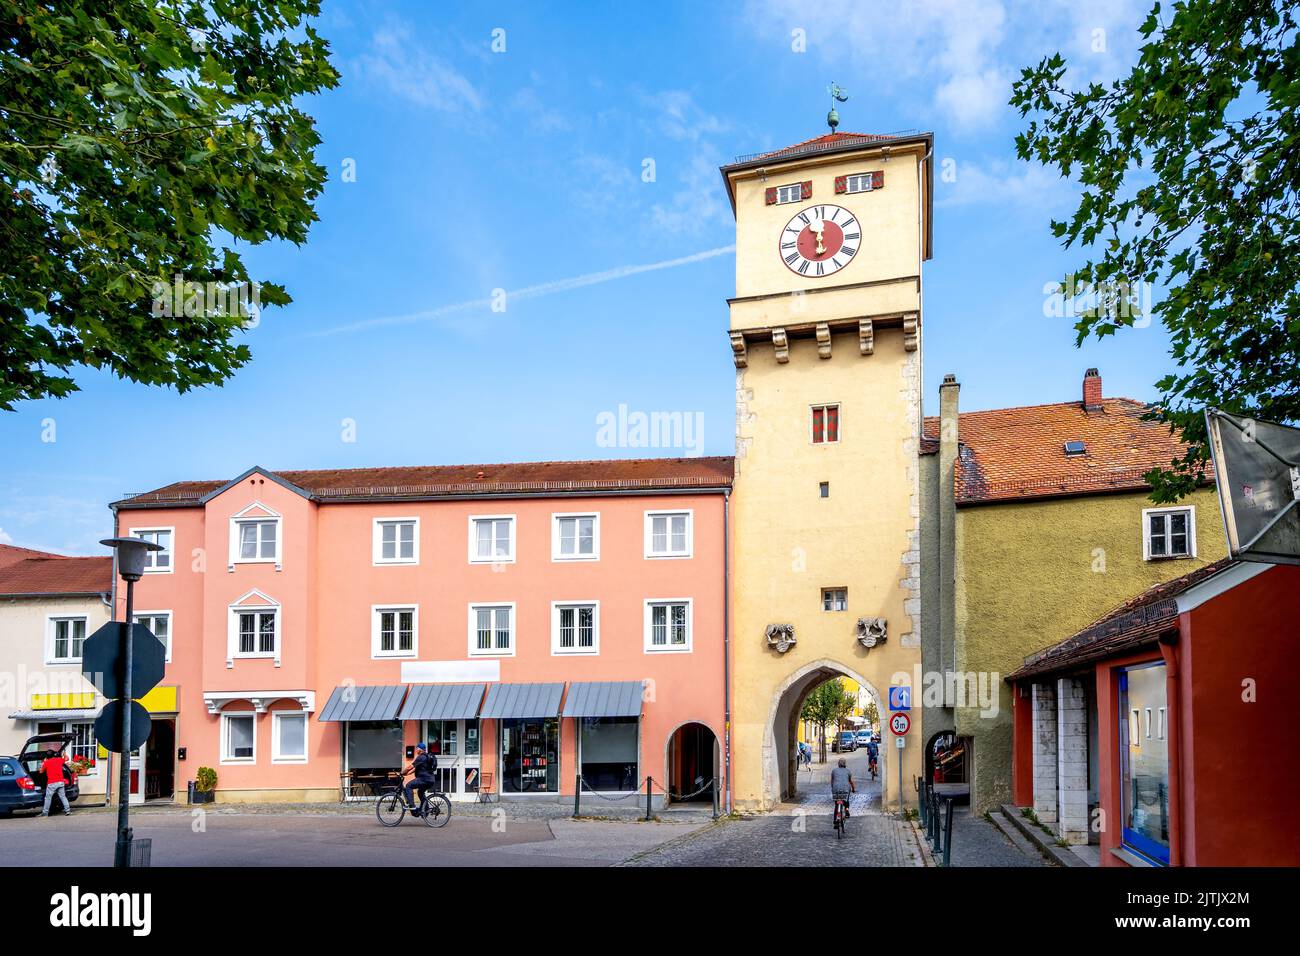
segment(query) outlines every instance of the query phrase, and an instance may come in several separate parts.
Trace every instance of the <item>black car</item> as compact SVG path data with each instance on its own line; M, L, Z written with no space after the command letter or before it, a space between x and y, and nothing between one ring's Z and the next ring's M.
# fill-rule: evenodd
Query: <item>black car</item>
M43 809L46 779L42 769L43 761L52 756L64 754L75 736L71 732L39 734L28 739L17 757L0 756L0 816L7 816L17 809ZM80 794L75 774L69 766L65 771L70 782L64 789L69 803L75 802ZM55 806L61 809L56 797Z

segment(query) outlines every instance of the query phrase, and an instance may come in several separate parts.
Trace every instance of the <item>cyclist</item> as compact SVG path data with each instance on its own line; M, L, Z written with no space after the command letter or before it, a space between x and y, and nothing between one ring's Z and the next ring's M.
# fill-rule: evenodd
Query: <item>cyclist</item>
M849 817L849 794L857 790L851 773L847 768L845 757L840 757L836 767L831 770L830 782L833 801L843 801L845 818Z
M436 780L437 760L436 756L428 752L425 742L415 744L415 756L411 765L402 772L402 776L413 772L413 778L405 784L405 797L408 808L417 814L429 788L436 788ZM417 792L419 798L413 802L413 791Z
M878 744L873 740L867 744L867 748L869 761L869 769L874 779L877 772L878 760Z

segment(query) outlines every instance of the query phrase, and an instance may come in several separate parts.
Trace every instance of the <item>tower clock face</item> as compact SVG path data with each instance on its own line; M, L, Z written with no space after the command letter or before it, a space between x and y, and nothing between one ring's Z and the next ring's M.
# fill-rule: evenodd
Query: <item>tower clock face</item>
M811 206L796 214L783 229L779 241L781 257L790 270L806 277L823 277L835 274L851 262L860 246L861 226L855 216L841 206L825 204Z

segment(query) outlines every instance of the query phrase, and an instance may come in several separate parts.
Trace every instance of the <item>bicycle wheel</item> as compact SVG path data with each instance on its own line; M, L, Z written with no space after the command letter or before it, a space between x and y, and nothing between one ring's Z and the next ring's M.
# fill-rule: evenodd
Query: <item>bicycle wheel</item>
M422 819L426 826L433 828L439 828L446 825L451 815L451 805L449 800L443 793L435 793L427 796L426 800L423 805Z
M376 814L379 821L384 827L395 827L401 823L406 813L405 805L399 790L379 796L376 805Z

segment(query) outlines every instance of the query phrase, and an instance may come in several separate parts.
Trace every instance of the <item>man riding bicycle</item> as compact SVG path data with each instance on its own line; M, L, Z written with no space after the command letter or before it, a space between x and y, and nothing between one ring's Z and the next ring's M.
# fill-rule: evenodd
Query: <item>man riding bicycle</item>
M405 784L405 797L408 808L417 812L430 788L436 789L436 780L437 760L436 756L428 752L425 743L416 743L415 748L415 756L412 764L402 771L402 776L413 772L413 778ZM413 802L413 791L418 791L418 801Z
M844 805L844 816L849 817L849 794L857 791L851 772L847 769L845 757L838 760L838 765L831 770L830 781L833 800L837 802L842 801Z
M877 773L878 759L878 744L873 740L867 744L868 759L869 769L873 776Z

